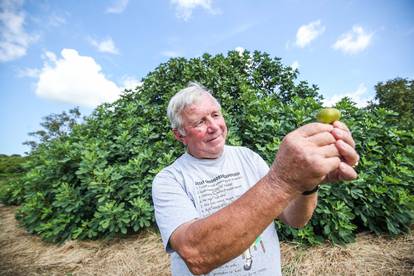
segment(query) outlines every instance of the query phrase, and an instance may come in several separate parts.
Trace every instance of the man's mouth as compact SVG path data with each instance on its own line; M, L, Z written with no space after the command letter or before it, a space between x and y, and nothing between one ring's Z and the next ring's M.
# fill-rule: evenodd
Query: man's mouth
M221 135L217 136L211 139L207 140L207 142L211 142L221 137Z

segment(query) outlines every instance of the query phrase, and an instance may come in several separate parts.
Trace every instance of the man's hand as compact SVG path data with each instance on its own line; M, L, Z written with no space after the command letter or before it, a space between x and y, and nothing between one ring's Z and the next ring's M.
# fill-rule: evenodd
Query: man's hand
M341 162L338 168L327 175L325 182L334 182L344 180L352 180L356 178L357 174L354 168L358 163L359 159L359 156L355 150L355 143L353 139L350 131L346 125L339 121L333 123L334 128L330 133L336 138L336 146L341 156Z
M290 192L297 193L312 189L326 178L327 175L338 170L341 164L341 152L351 158L353 154L348 154L350 150L341 144L341 140L337 140L333 133L334 127L333 125L318 123L311 123L301 127L288 134L283 140L280 146L274 162L269 173L279 184L281 182L291 189ZM338 136L342 135L349 142L349 137L340 132ZM339 128L335 133L344 130Z

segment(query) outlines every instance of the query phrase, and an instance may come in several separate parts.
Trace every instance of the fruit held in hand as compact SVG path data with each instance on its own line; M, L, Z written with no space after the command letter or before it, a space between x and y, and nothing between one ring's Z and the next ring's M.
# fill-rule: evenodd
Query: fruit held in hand
M319 121L317 122L325 123L329 124L340 119L341 114L339 110L335 108L326 108L322 109L317 113L316 118Z

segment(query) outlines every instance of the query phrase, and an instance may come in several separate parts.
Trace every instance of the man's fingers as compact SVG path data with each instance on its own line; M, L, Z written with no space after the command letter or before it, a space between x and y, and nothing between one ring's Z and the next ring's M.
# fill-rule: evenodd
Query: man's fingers
M350 166L354 166L359 160L359 156L353 147L341 140L337 140L336 142L336 146L339 152L339 153L343 158L346 163Z
M318 146L323 146L335 143L336 140L334 136L329 132L320 132L322 133L318 133L307 138L308 141Z
M338 128L344 130L348 132L350 132L349 128L344 123L340 121L335 121L332 125L336 128Z
M332 135L338 140L342 140L346 143L350 145L351 147L355 148L355 142L352 137L350 132L342 129L336 128L334 128L331 132Z
M331 145L326 145L322 147L319 148L318 151L320 154L327 158L335 157L339 157L340 155L340 154L336 145L334 144L329 144Z
M309 123L311 124L307 124L297 129L296 132L297 133L304 137L309 137L322 132L330 132L333 130L333 126L328 124L316 123Z
M341 161L339 157L329 157L331 158L326 158L324 163L323 168L327 175L330 172L334 171L338 169L341 163Z
M339 180L352 180L357 178L357 172L352 167L347 164L343 162L341 162L338 169L339 170L338 173Z

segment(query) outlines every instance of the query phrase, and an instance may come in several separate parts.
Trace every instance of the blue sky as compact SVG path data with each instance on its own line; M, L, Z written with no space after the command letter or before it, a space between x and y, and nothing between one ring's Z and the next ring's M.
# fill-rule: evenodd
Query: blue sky
M124 88L133 86L161 63L172 57L181 56L188 58L199 56L206 52L211 54L226 53L230 50L259 50L281 58L284 64L299 69L299 79L317 85L326 99L326 105L331 105L344 96L350 96L360 107L375 96L374 84L398 77L414 79L414 1L408 0L383 1L379 0L356 1L322 0L307 1L245 0L156 0L148 1L128 0L89 1L0 0L0 154L22 154L29 149L21 143L31 138L26 133L38 130L43 117L79 106L83 115L88 115L98 104L115 100Z

